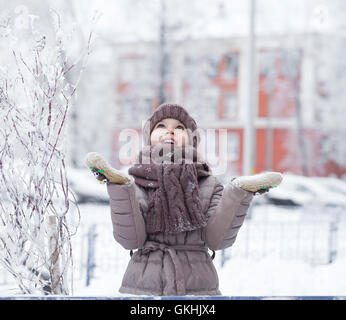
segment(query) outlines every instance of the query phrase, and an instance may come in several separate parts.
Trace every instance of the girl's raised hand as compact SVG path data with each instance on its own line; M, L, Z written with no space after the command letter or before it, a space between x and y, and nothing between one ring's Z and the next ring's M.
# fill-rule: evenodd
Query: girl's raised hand
M95 176L100 183L105 183L110 182L108 183L123 184L129 184L131 181L130 177L120 171L115 169L99 154L95 152L91 152L86 155L85 162L87 166Z
M234 185L243 189L247 191L252 192L256 195L257 194L262 194L269 191L272 188L277 187L281 183L283 178L280 172L266 172L250 176L242 176L232 179L231 181Z

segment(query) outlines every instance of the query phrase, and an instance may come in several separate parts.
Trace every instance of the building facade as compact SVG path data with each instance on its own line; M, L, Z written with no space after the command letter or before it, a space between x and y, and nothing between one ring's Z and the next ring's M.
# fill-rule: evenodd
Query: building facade
M346 138L344 129L332 120L323 118L321 104L326 94L323 90L326 79L319 77L319 62L316 56L316 37L306 35L293 38L286 36L257 38L256 59L256 76L254 124L254 137L255 155L253 173L265 171L276 171L315 176L327 176L332 175L340 177L346 174L346 151L341 139ZM245 37L231 39L214 39L192 40L174 44L167 48L164 89L166 100L181 104L189 111L205 134L201 142L207 152L207 160L213 161L220 174L224 174L225 168L228 174L235 175L242 174L243 159L244 129L248 99L247 49ZM119 160L119 151L126 141L120 141L121 132L130 128L141 134L142 122L147 119L158 104L158 89L160 84L159 55L158 45L154 43L138 43L134 44L117 44L115 58L117 69L117 82L114 87L117 93L112 148L112 163L119 167L129 165L134 159L134 153L128 153L128 160Z

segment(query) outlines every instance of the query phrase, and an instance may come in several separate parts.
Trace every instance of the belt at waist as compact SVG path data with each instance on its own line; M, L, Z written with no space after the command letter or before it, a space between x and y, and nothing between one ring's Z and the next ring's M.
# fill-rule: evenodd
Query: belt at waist
M183 244L185 245L168 245L164 243L161 243L153 241L146 241L143 247L138 250L141 254L147 254L152 251L160 250L166 252L168 252L172 260L174 267L176 284L177 288L177 295L184 295L186 294L184 274L181 262L176 253L176 251L200 251L204 252L208 254L208 248L202 245ZM212 257L214 259L214 253Z

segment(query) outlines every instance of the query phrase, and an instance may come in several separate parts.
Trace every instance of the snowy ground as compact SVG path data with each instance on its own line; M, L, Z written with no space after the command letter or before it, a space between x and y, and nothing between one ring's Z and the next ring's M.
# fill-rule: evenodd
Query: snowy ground
M218 250L215 263L219 275L220 289L224 296L327 296L331 295L346 296L346 278L344 274L346 262L345 220L343 216L338 226L337 256L333 263L328 264L328 245L330 241L329 231L331 216L317 211L313 218L309 210L292 210L271 206L252 206L251 219L246 220L233 247L226 250L224 265L221 266L222 253ZM73 241L74 259L74 296L94 296L125 297L118 290L129 259L129 252L124 249L113 240L110 218L109 207L105 205L95 205L80 205L81 217L81 224ZM95 252L95 261L96 265L89 286L86 286L86 265L88 249L87 236L92 225L96 225ZM0 278L0 296L14 295L19 293L9 276L2 274L3 279ZM310 256L314 249L316 254Z

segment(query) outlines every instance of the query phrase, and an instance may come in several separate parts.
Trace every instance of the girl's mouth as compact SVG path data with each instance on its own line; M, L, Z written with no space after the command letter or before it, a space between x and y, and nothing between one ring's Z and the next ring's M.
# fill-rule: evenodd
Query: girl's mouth
M174 139L163 139L161 142L165 144L175 144L175 143Z

